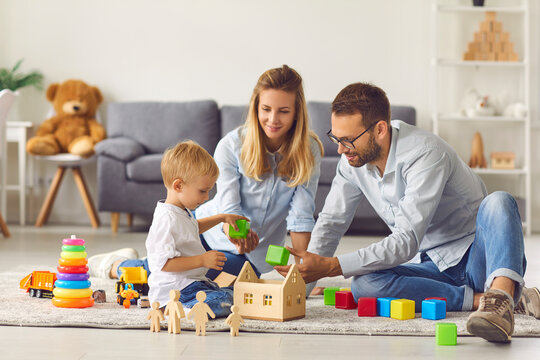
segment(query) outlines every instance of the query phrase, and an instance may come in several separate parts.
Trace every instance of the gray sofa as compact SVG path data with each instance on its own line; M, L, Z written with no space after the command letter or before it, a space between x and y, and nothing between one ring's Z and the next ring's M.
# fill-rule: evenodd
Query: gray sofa
M224 106L219 109L215 101L208 100L179 103L142 102L132 103L109 103L107 114L107 130L109 138L95 145L98 158L98 210L115 214L112 221L113 230L117 229L118 213L149 215L153 213L156 201L165 197L166 193L161 178L160 165L161 155L166 148L186 139L191 139L197 142L212 154L220 138L225 134L243 123L246 112L246 106ZM326 102L308 102L308 109L311 127L318 135L323 143L325 154L321 164L321 174L316 199L316 215L320 212L334 176L339 157L336 145L327 138L326 133L330 128L331 104ZM348 233L383 233L389 230L367 202L359 205ZM392 106L392 118L403 120L411 124L416 124L416 113L414 108L406 106Z

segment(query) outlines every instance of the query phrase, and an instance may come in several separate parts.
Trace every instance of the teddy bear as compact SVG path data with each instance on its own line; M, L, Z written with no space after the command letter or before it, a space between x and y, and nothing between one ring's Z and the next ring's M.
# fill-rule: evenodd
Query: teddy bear
M35 136L28 140L26 149L29 154L36 155L52 155L60 153L67 153L87 157L94 154L94 145L107 137L104 127L96 121L95 117L97 108L103 100L100 90L96 87L90 86L83 81L70 79L60 84L54 83L49 86L46 92L46 97L53 105L56 115L43 122L39 127Z

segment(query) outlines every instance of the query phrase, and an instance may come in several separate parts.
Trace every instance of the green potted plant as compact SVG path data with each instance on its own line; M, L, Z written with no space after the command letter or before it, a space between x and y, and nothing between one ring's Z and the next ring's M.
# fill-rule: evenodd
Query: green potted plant
M17 72L23 60L24 59L20 59L15 65L12 69L0 68L0 91L4 89L8 89L12 91L15 91L20 88L28 86L33 86L41 90L42 88L43 75L37 71L33 71L26 74Z

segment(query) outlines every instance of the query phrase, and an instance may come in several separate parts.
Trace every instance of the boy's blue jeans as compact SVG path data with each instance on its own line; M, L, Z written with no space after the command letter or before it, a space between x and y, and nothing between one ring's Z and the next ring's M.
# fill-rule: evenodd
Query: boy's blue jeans
M391 297L415 300L416 312L421 312L421 301L428 297L442 297L447 298L447 311L465 311L473 309L473 293L482 293L489 289L495 277L502 276L515 280L514 304L518 303L524 283L523 277L526 269L522 225L516 202L512 196L504 192L496 192L487 196L481 204L477 215L475 239L466 253L458 264L441 272L424 252L419 264L405 264L389 269L353 277L351 289L355 298L364 297Z
M181 295L179 300L185 308L192 308L197 303L196 294L200 291L204 291L207 296L204 302L207 303L216 316L216 318L228 316L231 312L230 308L233 304L234 300L232 287L225 287L221 288L215 283L207 281L196 281L181 290Z

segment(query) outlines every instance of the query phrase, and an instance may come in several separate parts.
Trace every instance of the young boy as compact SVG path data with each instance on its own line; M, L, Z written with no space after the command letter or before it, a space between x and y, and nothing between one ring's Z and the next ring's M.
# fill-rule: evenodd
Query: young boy
M184 307L190 308L197 303L196 295L198 291L204 291L207 296L206 302L218 318L230 315L230 307L233 302L233 291L231 287L220 288L204 276L209 269L221 270L227 258L224 254L215 250L205 251L198 235L223 222L236 226L234 221L247 218L231 214L220 214L196 220L191 211L207 200L211 190L216 182L219 172L217 165L209 153L193 141L184 141L166 151L161 162L161 170L164 184L167 190L167 198L158 202L154 214L153 219L146 242L149 270L149 298L151 303L167 304L170 290L181 290L180 301Z

